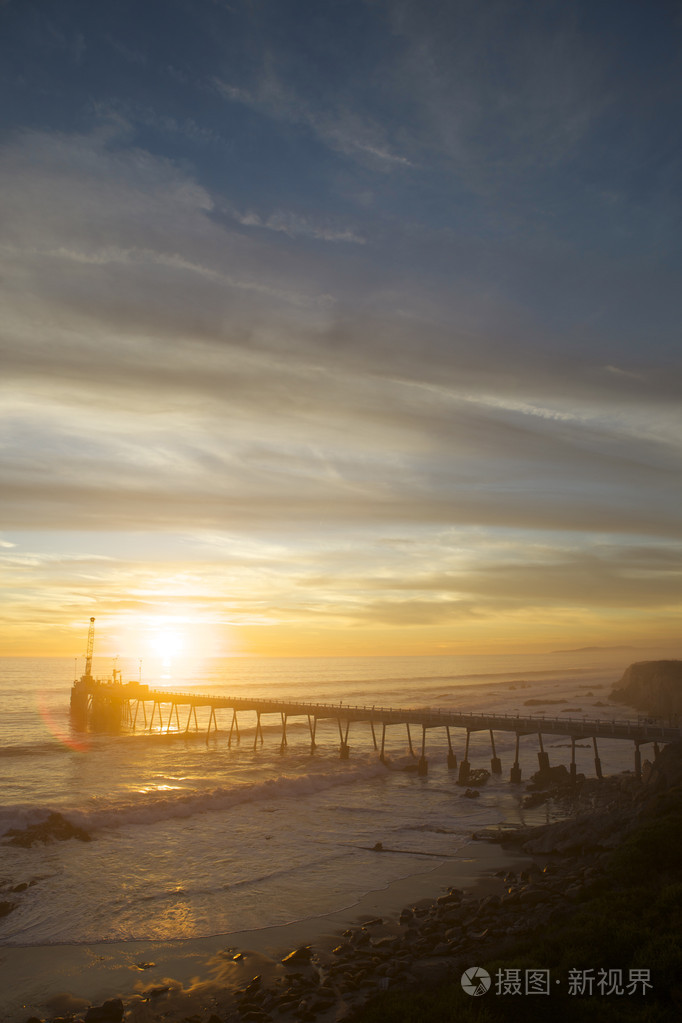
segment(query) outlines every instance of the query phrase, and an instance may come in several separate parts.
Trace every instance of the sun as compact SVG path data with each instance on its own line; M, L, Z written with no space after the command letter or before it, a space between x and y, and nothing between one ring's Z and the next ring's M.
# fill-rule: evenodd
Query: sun
M182 653L185 646L185 642L183 634L174 628L166 627L156 631L150 638L149 643L155 654L161 658L164 663L168 663Z

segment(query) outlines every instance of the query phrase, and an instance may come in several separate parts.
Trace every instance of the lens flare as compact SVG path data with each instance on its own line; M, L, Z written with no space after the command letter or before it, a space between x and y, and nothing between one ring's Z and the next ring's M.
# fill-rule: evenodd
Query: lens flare
M87 739L81 738L76 738L73 734L67 733L55 718L53 713L48 706L46 700L39 694L36 701L38 713L50 734L67 748L77 753L84 753L90 751L90 743Z

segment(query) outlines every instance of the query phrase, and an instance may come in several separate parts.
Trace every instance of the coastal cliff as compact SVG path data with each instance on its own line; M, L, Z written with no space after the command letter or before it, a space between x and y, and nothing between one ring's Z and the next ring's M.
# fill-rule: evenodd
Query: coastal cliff
M682 715L682 660L657 660L637 662L628 667L621 678L614 686L609 696L611 700L627 704L652 716L669 719Z

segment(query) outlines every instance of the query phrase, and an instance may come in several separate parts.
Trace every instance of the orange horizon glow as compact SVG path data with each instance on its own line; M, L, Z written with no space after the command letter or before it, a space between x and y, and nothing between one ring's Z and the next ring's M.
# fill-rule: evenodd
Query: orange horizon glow
M411 628L325 628L284 624L236 626L158 615L132 622L103 614L95 626L95 661L107 658L158 662L162 665L191 663L207 657L282 657L531 655L591 647L607 650L616 648L670 651L680 646L672 632L668 635L646 623L632 624L625 631L608 622L594 622L569 630L531 622L470 623L458 630L416 625ZM14 636L5 634L0 657L71 657L81 665L86 645L87 626L85 622L14 629Z

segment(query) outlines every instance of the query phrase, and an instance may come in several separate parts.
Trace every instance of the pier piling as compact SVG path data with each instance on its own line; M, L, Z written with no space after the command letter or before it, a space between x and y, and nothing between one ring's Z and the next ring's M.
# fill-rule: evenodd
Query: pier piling
M470 740L470 730L467 728L465 751L463 760L460 762L458 778L458 784L465 785L468 781L470 774L470 763L468 759Z
M516 734L515 757L514 763L510 771L510 782L513 784L520 784L522 779L522 774L519 762L519 756L520 734L518 731Z
M539 748L538 756L539 768L540 772L548 772L550 768L549 756L544 749L543 744L542 733L538 733L538 737L540 749Z
M233 709L233 713L228 740L228 748L230 748L232 744L232 739L233 729L236 730L236 740L239 744L240 740L240 736L237 716L236 709Z
M491 762L491 773L494 775L502 775L502 770L501 762L496 753L493 730L489 728L492 755Z
M254 740L254 751L257 747L259 736L261 744L262 746L264 741L262 726L261 721L261 712L257 710L257 720L255 733Z
M447 765L448 769L457 769L457 758L452 746L450 730L449 726L446 726L446 732L448 744Z
M414 757L415 755L412 743L411 737L410 726L408 721L406 725L408 741L410 755Z
M428 772L428 762L425 755L426 728L423 727L421 755L418 762L418 776L426 776Z
M341 718L337 718L340 738L340 758L345 760L349 759L350 749L347 741L350 722L350 719L346 720L345 731L342 730Z

